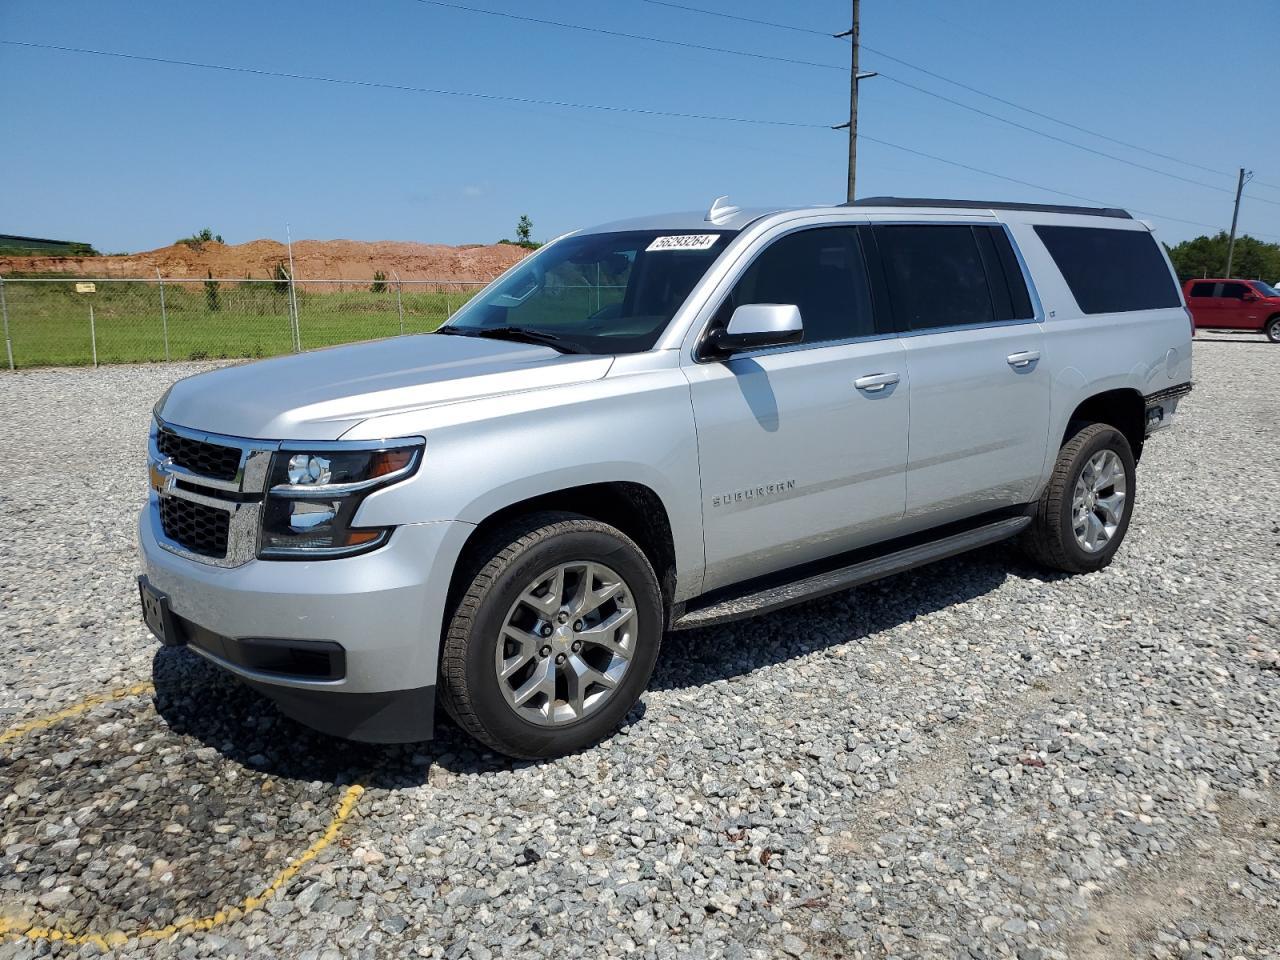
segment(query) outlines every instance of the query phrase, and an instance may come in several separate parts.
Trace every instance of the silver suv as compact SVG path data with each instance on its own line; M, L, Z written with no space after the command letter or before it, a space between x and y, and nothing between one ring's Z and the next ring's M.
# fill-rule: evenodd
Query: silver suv
M664 634L770 611L1014 536L1044 566L1081 574L1106 567L1122 541L1134 510L1136 464L1149 433L1168 424L1191 381L1191 326L1173 270L1148 226L1120 210L885 198L845 206L745 211L719 201L708 211L619 222L563 236L502 275L433 334L385 340L222 369L180 381L156 404L150 442L150 494L140 522L143 616L165 644L184 645L274 699L282 711L321 730L362 741L407 741L431 736L436 695L460 725L491 748L519 757L544 757L576 750L611 733L645 690Z

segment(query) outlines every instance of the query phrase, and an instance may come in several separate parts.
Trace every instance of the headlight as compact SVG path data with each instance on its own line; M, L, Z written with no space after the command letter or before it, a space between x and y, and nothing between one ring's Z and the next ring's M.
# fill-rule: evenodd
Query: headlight
M395 441L386 445L345 443L307 445L290 443L272 456L258 555L261 559L311 559L353 555L380 547L390 537L391 527L356 528L351 525L356 512L368 493L410 477L420 465L423 441Z

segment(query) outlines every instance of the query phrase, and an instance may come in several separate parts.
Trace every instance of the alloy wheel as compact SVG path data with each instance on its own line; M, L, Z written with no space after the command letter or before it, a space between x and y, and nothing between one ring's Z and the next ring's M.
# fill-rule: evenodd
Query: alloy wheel
M495 652L495 668L499 685L507 704L523 719L542 726L559 726L579 721L600 708L612 696L627 672L636 649L637 617L632 593L620 575L605 565L587 561L571 561L545 571L528 584L507 613Z
M1105 548L1115 535L1122 521L1127 503L1127 482L1123 464L1119 457L1113 450L1103 449L1089 458L1076 481L1072 503L1072 525L1077 542L1086 552L1095 553Z

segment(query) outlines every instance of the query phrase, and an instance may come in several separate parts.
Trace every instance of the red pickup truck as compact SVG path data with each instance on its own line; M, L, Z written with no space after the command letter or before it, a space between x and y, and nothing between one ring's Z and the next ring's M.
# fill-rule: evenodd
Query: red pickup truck
M1272 343L1280 343L1280 291L1265 282L1217 278L1188 280L1184 288L1184 296L1192 315L1195 329L1230 330L1264 332Z

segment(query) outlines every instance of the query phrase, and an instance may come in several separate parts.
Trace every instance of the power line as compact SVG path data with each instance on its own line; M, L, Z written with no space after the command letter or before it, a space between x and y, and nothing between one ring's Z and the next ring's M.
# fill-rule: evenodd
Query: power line
M1149 148L1130 143L1033 109L936 73L863 44L864 48L879 55L941 80L1023 111L1119 145L1204 171L1224 176L1235 176L1234 172L1211 168ZM990 36L973 30L970 26L947 19L932 11L923 11L933 18L953 28L960 29L986 40L991 40ZM1254 185L1280 191L1280 185L1254 180Z
M1209 167L1105 134L1033 108L936 72L862 42L863 49L887 60L907 67L928 76L1036 117L1135 151L1206 172L1229 177L1230 172ZM766 27L825 37L833 36L828 32L795 25L757 19L664 0L641 0L654 5ZM1254 181L1258 186L1272 186L1260 181ZM916 90L936 95L917 86ZM1230 193L1227 188L1214 188Z
M1057 189L1006 175L873 137L862 133L859 138L865 140L923 158L1037 190L1085 202L1096 206L1113 207L1118 205L1094 198ZM1151 211L1147 211L1129 207L1128 211L1168 221L1218 230L1220 226L1169 216Z
M679 119L688 119L795 128L829 130L829 124L667 111L636 107L579 103L566 101L414 86L386 82L267 70L258 68L220 64L15 40L0 40L0 44L19 47L167 65L189 67L237 74L280 79L307 81L402 92L467 98L493 102L504 102ZM926 159L1037 190L1101 206L1116 206L1106 202L1013 177L881 139L862 134L862 139ZM1164 220L1220 231L1221 226L1169 216L1155 212L1129 208L1134 212Z
M1113 137L1018 103L938 73L863 43L864 49L883 58L902 65L936 79L1037 117L1130 149L1207 172L1224 176L1230 175L1224 171L1208 167Z
M722 115L690 113L611 105L596 104L415 86L376 81L329 77L321 75L292 73L248 67L200 62L127 53L14 40L0 40L0 44L144 62L191 67L235 73L286 79L314 81L334 84L484 100L666 117L671 118L828 130L830 124L823 124Z
M892 76L880 71L880 76L889 81L993 120L1040 136L1067 146L1142 170L1215 191L1232 195L1232 190L1170 172L1093 148L1088 146L1035 128L981 109ZM1280 201L1254 197L1258 201L1280 206Z
M840 66L826 63L695 43L691 42L612 30L608 29L475 7L443 0L415 0L422 4L530 23L625 39L656 43L696 50L745 57L754 59L834 70L845 70Z
M446 0L415 0L421 4L548 26L631 40L669 45L684 48L847 72L848 68L828 63L777 56L607 29L475 7ZM1148 172L1230 195L1232 190L1170 172L1106 152L998 115L920 86L880 72L885 79L957 107L1067 146ZM670 3L664 0L662 4L700 13L712 13L681 4ZM1280 206L1280 201L1254 197L1259 201ZM751 21L774 27L784 27L780 24Z
M820 36L826 38L832 38L831 32L771 21L767 21L753 18L690 6L665 0L641 0L644 2L660 6L757 25Z

